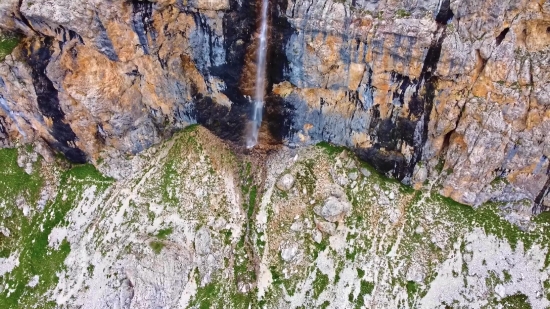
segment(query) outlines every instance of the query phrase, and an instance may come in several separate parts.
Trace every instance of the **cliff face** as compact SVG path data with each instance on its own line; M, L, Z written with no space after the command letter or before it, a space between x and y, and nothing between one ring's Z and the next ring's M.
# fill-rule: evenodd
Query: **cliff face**
M362 0L271 0L270 12L270 47L264 140L299 145L327 141L355 149L359 156L380 170L416 187L430 186L458 201L473 205L492 199L508 200L515 213L528 216L533 208L538 211L548 207L550 140L546 133L550 130L550 57L550 1L536 1ZM0 145L10 145L17 139L51 146L75 162L113 158L123 153L138 153L191 123L201 123L222 138L240 142L250 107L251 77L254 71L255 33L259 3L252 1L218 0L98 1L36 1L4 1L0 6L0 27L25 34L23 41L0 65Z

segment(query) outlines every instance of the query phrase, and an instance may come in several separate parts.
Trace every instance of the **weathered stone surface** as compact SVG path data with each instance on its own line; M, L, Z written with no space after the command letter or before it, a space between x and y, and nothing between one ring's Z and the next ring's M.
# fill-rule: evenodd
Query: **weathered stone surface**
M328 222L317 222L316 227L317 225L317 229L323 233L330 235L332 235L335 233L336 229L336 227L334 223Z
M296 258L299 253L299 251L298 244L293 242L287 242L283 243L280 250L281 250L281 258L286 262L291 262Z
M294 178L291 174L285 174L279 179L276 185L278 186L276 187L283 191L287 191L291 189L293 187L295 179Z
M468 0L387 1L275 0L271 6L269 90L266 100L266 126L273 140L295 146L326 141L355 149L360 156L380 171L418 188L435 183L442 186L441 193L463 203L476 205L499 196L490 183L502 180L515 192L532 203L537 211L546 208L550 181L548 176L550 149L549 129L550 81L550 4L546 1L490 1ZM203 1L101 1L97 0L55 1L10 1L0 3L0 28L18 31L28 37L0 66L0 146L9 146L18 140L28 143L43 140L75 161L82 161L138 153L191 123L201 123L221 137L240 142L250 105L250 77L254 70L257 2L229 0ZM56 103L48 107L58 112L46 111L42 98L58 96ZM28 51L40 51L37 63Z
M344 201L333 196L330 196L325 202L322 207L320 211L320 215L326 220L330 222L334 222L341 221L345 216L348 212L352 206L348 202Z
M195 249L198 255L206 255L210 253L211 251L211 238L209 230L204 227L200 229L196 232L195 239Z

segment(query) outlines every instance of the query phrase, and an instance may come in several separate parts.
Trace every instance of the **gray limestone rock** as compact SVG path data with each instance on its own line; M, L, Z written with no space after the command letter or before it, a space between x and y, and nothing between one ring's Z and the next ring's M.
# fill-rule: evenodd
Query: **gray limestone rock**
M210 253L211 252L211 248L212 242L209 230L205 227L201 227L197 232L195 236L195 249L198 255L206 255Z
M289 262L293 261L296 256L297 256L299 252L298 244L294 242L288 241L281 245L280 251L281 257L285 262Z
M334 235L336 231L336 224L331 222L318 222L317 225L317 229L322 232L329 235Z
M341 221L351 208L351 205L347 201L343 201L331 195L325 202L320 211L320 215L326 220L330 222L334 222Z
M293 187L295 179L291 174L285 174L278 180L276 184L277 188L278 188L283 191L287 191L291 189Z

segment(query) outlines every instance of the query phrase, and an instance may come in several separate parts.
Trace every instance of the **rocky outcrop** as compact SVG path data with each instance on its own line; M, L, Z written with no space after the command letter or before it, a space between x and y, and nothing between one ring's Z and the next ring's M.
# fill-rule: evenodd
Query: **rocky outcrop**
M461 203L476 205L492 199L511 201L510 207L525 213L548 208L550 140L546 137L550 124L547 107L550 102L549 83L550 1L428 0L424 1L374 0L272 0L270 4L270 50L264 139L298 145L325 141L355 149L358 155L381 171L417 188L429 186ZM0 27L26 35L19 47L0 64L0 145L10 145L15 141L44 141L74 161L97 161L100 157L138 153L191 123L201 123L222 138L240 142L250 107L248 75L252 77L258 4L254 1L219 0L205 1L158 0L154 1L4 1L0 6ZM530 209L518 206L530 200Z
M115 167L122 176L117 180L105 177L90 165L71 165L60 159L48 164L29 147L0 150L0 309L28 308L40 303L55 308L410 308L549 308L549 263L550 222L547 216L529 222L524 231L500 218L495 202L475 209L461 206L431 191L419 192L373 172L362 172L367 166L348 150L329 148L325 145L275 149L261 158L233 152L226 143L201 126L193 126L135 156L119 159L126 162ZM280 180L293 177L293 186L288 189L279 187ZM110 164L106 159L99 167L108 170Z

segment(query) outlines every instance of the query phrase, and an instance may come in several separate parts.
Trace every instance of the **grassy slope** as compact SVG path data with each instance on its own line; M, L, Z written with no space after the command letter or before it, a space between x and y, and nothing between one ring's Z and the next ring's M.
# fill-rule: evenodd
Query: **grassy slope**
M11 272L0 279L0 284L7 287L0 294L0 308L18 308L29 307L40 303L39 307L54 307L54 304L43 304L41 296L58 283L56 272L63 267L63 263L70 251L70 245L65 239L57 250L48 246L48 237L55 226L63 226L67 224L66 214L77 205L80 200L85 189L95 185L98 192L105 190L111 181L102 175L91 165L81 165L72 167L66 170L51 166L40 169L43 161L39 160L35 163L34 173L29 175L17 165L17 149L0 149L0 203L4 205L0 209L3 225L11 231L10 237L0 236L0 246L4 257L14 252L19 252L19 265ZM40 175L40 171L59 173L59 186L56 191L57 195L52 201L48 201L42 211L33 211L29 217L25 216L19 204L24 200L32 209L36 209L37 201L41 190L44 184L44 180ZM39 284L33 289L26 286L35 275L39 275Z
M344 255L337 255L330 247L326 237L318 244L312 241L310 236L304 235L302 240L306 245L307 265L295 275L286 278L282 273L285 266L279 257L277 247L268 265L274 283L264 299L258 299L254 289L246 293L237 292L238 282L253 282L257 278L252 263L252 250L263 254L265 243L254 229L250 229L263 192L254 180L255 168L250 162L240 162L235 155L222 154L221 158L209 157L200 138L203 134L195 134L197 127L192 127L177 135L162 168L161 174L143 195L170 207L178 207L181 203L176 194L177 188L187 188L190 179L201 178L205 175L188 174L187 157L201 157L203 161L225 166L231 165L239 170L239 187L243 195L242 206L247 218L244 228L249 230L249 239L242 237L233 245L234 259L225 266L233 268L231 281L215 277L212 282L199 288L189 306L196 308L245 308L265 305L269 307L279 305L284 291L290 295L299 293L307 277L312 277L312 290L306 294L306 307L326 307L332 303L326 291L338 284L344 265L355 265L357 272L357 289L346 297L357 307L361 307L367 296L376 293L379 279L364 271L361 265L373 255L385 256L391 251L399 233L398 229L387 234L387 240L381 241L376 233L381 229L372 218L382 216L369 194L376 185L382 190L396 189L405 206L398 257L387 262L386 268L391 269L410 264L417 256L428 257L428 273L423 284L407 280L403 270L396 270L390 284L406 291L408 306L414 306L415 302L426 293L438 265L446 259L454 241L461 239L466 232L478 227L502 239L506 239L514 246L521 242L528 247L536 243L546 244L550 241L548 214L537 218L537 227L533 233L524 232L500 218L496 213L496 205L490 204L475 210L435 194L415 191L377 173L364 163L358 166L370 170L371 175L359 191L346 188L348 198L353 205L352 213L346 218L346 225L356 233L347 235L348 245ZM89 165L77 166L67 169L51 166L41 170L57 174L60 181L56 198L47 203L44 210L26 218L17 206L17 200L23 199L30 205L35 205L45 181L39 171L42 161L36 161L33 175L27 175L17 164L17 149L2 149L0 153L0 211L3 225L13 232L7 239L0 234L0 256L5 257L20 252L20 265L0 280L0 285L7 286L0 294L0 308L21 308L31 306L57 282L56 271L60 270L70 250L70 244L65 241L57 250L48 247L48 236L54 227L66 225L66 214L75 207L85 189L95 185L99 191L107 189L110 181ZM315 164L319 161L332 162L344 150L324 143L311 150L319 152L317 158L296 162L296 168L300 171L296 184L301 192L313 193L319 180ZM427 215L432 217L431 229L443 229L450 234L448 244L442 249L414 231L424 223ZM338 260L335 278L329 277L317 270L314 262L321 252L327 252ZM156 253L162 256L165 239L173 232L172 227L165 227L155 234L157 241L151 244ZM510 304L526 302L522 295L494 300L494 304ZM272 202L283 202L289 199L288 193L276 191ZM40 275L40 284L32 289L26 286L34 275ZM283 232L271 229L266 232L268 238ZM201 221L206 214L197 213L190 216ZM226 235L225 245L230 244L231 230ZM198 204L193 212L210 206ZM304 216L313 219L312 208ZM369 249L373 243L378 243L375 252ZM41 303L41 308L55 305ZM197 284L201 274L195 273ZM356 167L346 172L358 172ZM184 217L192 214L182 213Z

